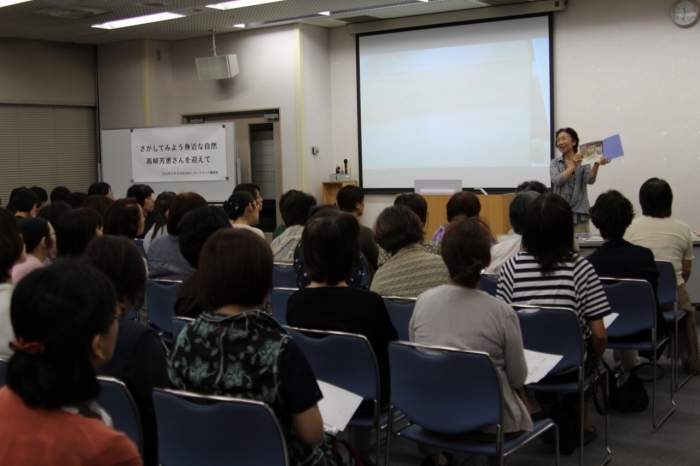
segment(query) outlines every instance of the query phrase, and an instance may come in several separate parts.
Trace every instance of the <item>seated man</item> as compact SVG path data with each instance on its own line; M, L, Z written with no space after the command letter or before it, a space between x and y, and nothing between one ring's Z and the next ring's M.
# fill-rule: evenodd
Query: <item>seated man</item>
M361 187L348 185L341 188L336 197L336 203L340 211L350 213L359 219L364 214L364 193ZM369 267L370 281L372 278L377 268L377 264L379 252L372 235L372 229L364 225L360 225L359 239L361 252L366 259Z
M312 195L299 191L293 191L286 195L285 202L280 204L280 212L286 228L283 233L273 240L271 244L274 262L292 265L294 257L294 251L300 241L310 208L316 205L316 200Z

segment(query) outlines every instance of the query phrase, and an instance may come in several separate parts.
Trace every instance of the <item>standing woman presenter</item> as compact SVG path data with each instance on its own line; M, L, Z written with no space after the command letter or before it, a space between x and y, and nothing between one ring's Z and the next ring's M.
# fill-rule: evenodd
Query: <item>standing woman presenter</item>
M579 141L578 133L571 128L563 128L556 131L556 145L562 155L552 160L550 167L550 174L553 192L563 197L571 206L573 213L574 233L589 232L589 211L590 207L587 194L587 185L595 183L598 172L599 166L608 164L611 160L604 158L592 165L581 165L582 155L578 153Z

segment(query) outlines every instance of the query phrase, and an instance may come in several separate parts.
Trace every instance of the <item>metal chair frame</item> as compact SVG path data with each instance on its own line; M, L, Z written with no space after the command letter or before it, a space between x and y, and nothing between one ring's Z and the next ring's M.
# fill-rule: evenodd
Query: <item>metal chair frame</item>
M140 414L135 402L127 386L123 381L113 377L105 376L98 376L97 379L101 386L107 384L119 386L122 389L126 402L130 404L133 410L133 415L136 421L136 426L134 426L137 431L137 438L131 438L137 447L142 456L143 455L144 447L143 432ZM116 414L109 411L103 404L105 402L99 403L103 399L101 394L98 398L98 402L110 415L113 419L118 417L119 413ZM115 430L119 430L120 426L118 425L114 425ZM129 436L125 431L124 433Z

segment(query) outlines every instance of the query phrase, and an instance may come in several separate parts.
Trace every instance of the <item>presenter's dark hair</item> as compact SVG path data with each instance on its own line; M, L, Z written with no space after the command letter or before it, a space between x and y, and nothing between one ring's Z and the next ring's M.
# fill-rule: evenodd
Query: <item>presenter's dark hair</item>
M338 192L336 198L336 204L341 211L351 213L356 210L356 204L364 202L364 193L361 187L349 185L341 188Z
M450 275L452 281L464 287L474 287L480 280L482 270L490 264L491 258L490 250L491 246L491 233L487 224L478 217L469 218L463 215L459 215L446 228L441 244L441 255Z
M553 272L556 264L574 260L573 243L574 239L573 214L569 203L560 196L554 193L549 193L537 197L529 206L526 212L522 241L525 250L534 256L540 264L543 274L549 274Z
M135 199L131 198L126 198L115 200L105 213L103 220L104 227L103 232L107 235L118 235L133 239L139 235L139 227L143 217L143 211Z
M411 245L418 243L424 239L423 224L417 215L407 207L398 205L385 208L378 217L374 225L373 234L375 241L384 249L393 255L405 247Z
M670 186L665 180L657 178L651 178L642 184L639 194L639 201L642 208L643 215L656 218L666 218L672 215L673 192Z
M184 215L191 211L207 206L206 200L198 194L193 192L185 192L177 195L173 200L170 205L167 221L167 233L173 236L177 236L178 226Z
M427 211L428 207L427 202L424 197L416 193L404 193L397 196L394 202L394 206L404 206L408 208L416 214L425 226L427 219Z
M509 221L515 233L522 235L527 208L533 200L537 198L540 194L534 191L525 191L517 194L513 199L509 207Z
M101 219L98 213L92 209L82 208L78 208L67 212L61 215L56 226L57 252L59 257L68 257L79 258L84 252L88 244L97 237L97 230L102 227Z
M106 235L92 241L88 246L83 257L84 262L100 270L111 282L115 289L118 299L127 298L133 303L135 308L140 308L144 301L147 275L142 255L134 241L124 236L116 236Z
M32 186L30 189L36 194L39 199L39 204L43 204L47 202L48 202L48 194L46 190L38 186Z
M111 186L105 182L96 182L91 185L88 189L88 195L102 195L107 196L111 190Z
M145 199L153 195L154 191L151 187L145 184L134 184L128 188L126 195L127 198L135 198L138 203L142 208L144 205Z
M591 220L604 239L613 240L617 240L622 239L627 228L631 224L634 217L634 211L632 203L619 192L615 190L610 190L599 195L594 204L590 209Z
M529 181L525 181L519 184L516 188L515 192L517 193L529 191L533 191L541 194L545 194L549 192L548 187L543 183L539 181L535 180L531 180Z
M175 192L164 191L158 195L154 203L153 216L153 232L151 238L152 241L157 233L167 225L167 213L173 200L176 196Z
M308 215L310 209L317 204L315 197L309 194L299 191L287 193L287 195L280 206L280 212L286 227L289 227L297 225L305 225Z
M53 239L50 230L48 221L39 217L31 217L20 220L19 224L19 230L22 235L27 253L32 253L39 245L42 239L45 239L46 247L51 248L53 244Z
M215 309L231 304L243 306L254 306L262 304L272 288L272 278L273 260L272 251L267 242L251 231L243 229L226 228L215 232L205 243L200 256L197 281L200 296L206 308Z
M65 201L66 197L72 192L69 189L63 186L56 186L51 192L50 197L51 203Z
M83 202L82 207L92 209L97 211L101 216L104 219L106 213L109 208L115 201L111 199L104 195L90 194L85 199Z
M4 208L0 208L0 283L4 283L9 281L12 268L22 255L24 248L24 244L19 229L17 220L12 212Z
M235 220L244 215L247 207L252 204L253 208L257 208L255 197L248 192L242 190L233 193L225 203L224 201L223 207L230 220Z
M448 223L450 221L459 215L463 215L469 218L474 217L479 215L481 208L480 201L475 194L467 192L458 192L451 196L446 206Z
M187 213L180 222L178 228L178 243L181 254L194 269L198 268L199 257L203 246L211 235L220 229L225 228L231 228L229 218L222 208L211 206L207 206Z
M87 197L87 194L82 192L72 192L66 197L65 202L71 205L72 208L75 209L81 208L83 203Z
M348 213L333 212L329 210L318 214L311 219L305 227L301 237L300 247L307 269L312 281L323 283L332 286L346 280L359 260L360 256L359 233L359 223L356 217Z
M17 212L30 212L32 209L40 204L40 200L36 193L30 189L26 188L20 188L11 198L11 202Z
M559 134L563 132L569 135L574 142L574 153L577 153L579 148L579 137L577 133L574 129L567 127L563 128L561 128L556 131L556 136L557 138Z
M52 226L56 229L60 216L66 212L67 212L73 209L68 203L61 201L57 201L55 202L51 202L50 204L43 207L38 211L36 217L43 218L50 222Z
M10 389L22 398L27 407L42 409L59 409L65 406L72 406L95 399L100 392L95 370L91 363L90 347L95 335L107 333L114 322L116 297L112 284L99 270L73 260L59 260L49 266L37 269L25 277L14 290L11 302L11 317L15 337L26 342L38 342L46 348L42 354L31 354L19 351L15 352L8 362L6 380Z

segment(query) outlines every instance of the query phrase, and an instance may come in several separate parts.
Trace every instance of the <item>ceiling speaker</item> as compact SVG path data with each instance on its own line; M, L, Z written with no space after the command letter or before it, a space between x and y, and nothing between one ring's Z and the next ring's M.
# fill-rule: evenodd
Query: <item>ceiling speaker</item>
M207 80L226 79L231 78L238 74L239 70L238 66L237 57L234 53L230 55L225 55L197 58L196 59L196 64L199 80Z

